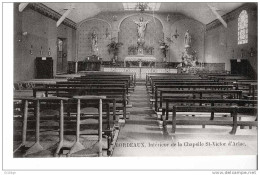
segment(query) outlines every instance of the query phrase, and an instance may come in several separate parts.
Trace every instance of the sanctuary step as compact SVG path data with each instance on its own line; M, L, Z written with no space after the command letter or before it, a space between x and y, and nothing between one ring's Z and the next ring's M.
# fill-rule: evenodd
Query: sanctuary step
M136 83L137 86L140 86L145 85L146 82L144 80L140 81L142 80L137 80Z

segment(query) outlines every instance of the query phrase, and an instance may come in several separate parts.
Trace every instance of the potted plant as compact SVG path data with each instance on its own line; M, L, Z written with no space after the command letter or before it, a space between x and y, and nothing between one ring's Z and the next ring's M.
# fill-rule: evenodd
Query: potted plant
M120 42L116 42L115 40L112 40L110 44L107 45L109 54L111 54L112 52L113 56L113 60L116 60L114 59L118 56L119 50L119 48L124 44Z
M166 54L169 47L169 45L162 40L159 41L160 48L165 58L166 58Z
M131 55L135 55L137 48L137 47L133 45L129 47L128 50L128 54Z

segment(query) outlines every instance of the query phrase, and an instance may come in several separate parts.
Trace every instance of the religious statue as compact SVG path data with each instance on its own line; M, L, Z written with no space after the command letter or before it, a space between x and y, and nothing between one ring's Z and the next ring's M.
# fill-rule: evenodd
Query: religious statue
M187 30L185 34L184 41L185 48L188 47L190 47L191 41L191 35L189 34L189 30Z
M92 51L95 55L98 50L98 39L95 29L91 35L92 45Z
M139 22L138 21L134 21L135 23L136 25L137 23L138 38L138 42L140 42L144 41L144 37L147 24L151 21L149 20L145 22L143 21L143 17L140 17Z

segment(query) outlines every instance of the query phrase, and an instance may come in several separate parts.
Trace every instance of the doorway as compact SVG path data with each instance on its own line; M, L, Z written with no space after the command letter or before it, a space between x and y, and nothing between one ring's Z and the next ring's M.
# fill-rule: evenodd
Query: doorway
M248 76L248 71L249 63L247 59L232 59L230 60L231 64L231 74L235 74L240 75Z
M57 74L62 74L67 73L67 39L65 38L57 38Z

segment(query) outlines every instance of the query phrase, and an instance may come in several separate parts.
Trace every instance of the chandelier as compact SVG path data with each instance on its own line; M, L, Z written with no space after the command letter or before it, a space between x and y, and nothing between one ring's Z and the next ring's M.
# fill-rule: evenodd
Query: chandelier
M148 6L148 2L138 2L136 5L135 9L136 7L136 9L141 11L142 12L146 11L144 10L151 8Z
M152 2L129 2L131 3L127 2L129 3L123 3L123 6L124 10L134 10L143 12L146 11L158 11L160 7L161 3L155 2L156 3Z

